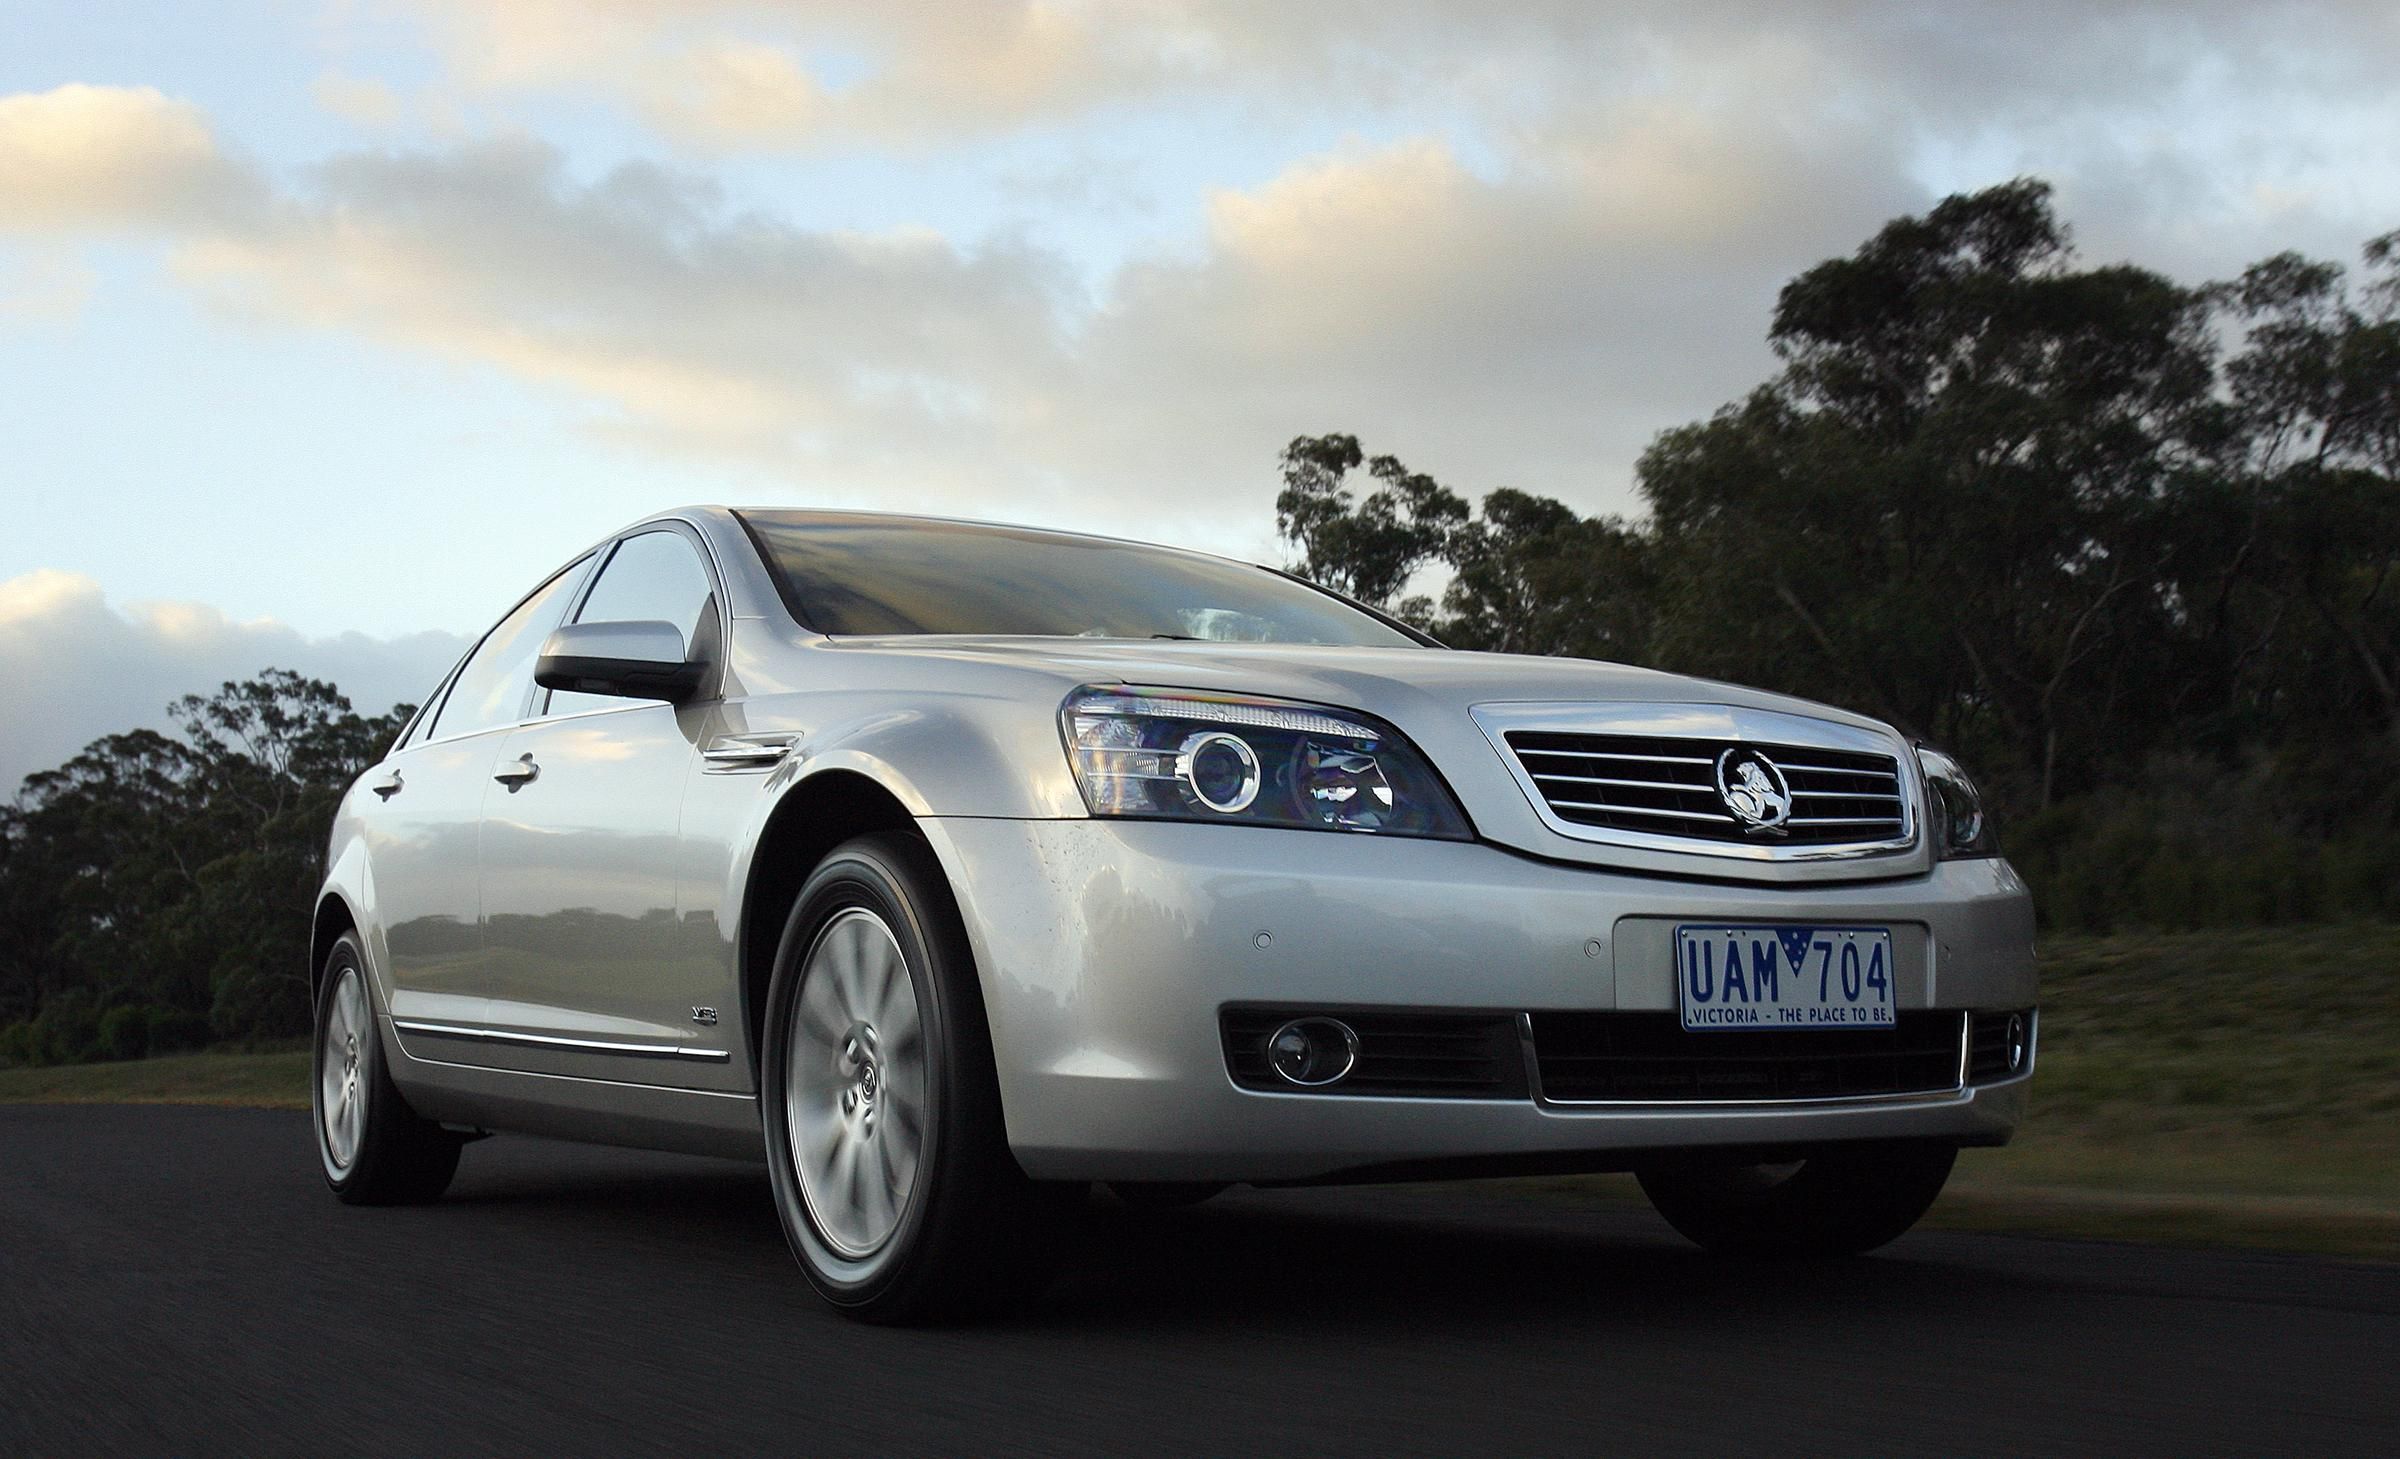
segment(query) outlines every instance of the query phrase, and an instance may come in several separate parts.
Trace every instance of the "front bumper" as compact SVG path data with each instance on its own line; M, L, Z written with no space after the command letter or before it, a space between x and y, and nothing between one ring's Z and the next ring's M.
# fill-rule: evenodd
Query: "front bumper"
M1799 1104L1565 1106L1534 1098L1450 1099L1246 1091L1229 1077L1218 1025L1225 1004L1496 1010L1672 1010L1672 926L1679 921L1873 923L1893 926L1899 1009L2018 1009L2035 1004L2032 911L2023 884L2003 860L1946 862L1924 876L1855 885L1724 885L1559 866L1481 845L1180 823L955 819L921 821L951 876L981 972L1010 1144L1027 1172L1040 1179L1286 1181L1397 1167L1610 1168L1649 1152L1707 1147L1777 1148L1885 1138L2004 1143L2024 1111L2024 1077L1932 1095Z

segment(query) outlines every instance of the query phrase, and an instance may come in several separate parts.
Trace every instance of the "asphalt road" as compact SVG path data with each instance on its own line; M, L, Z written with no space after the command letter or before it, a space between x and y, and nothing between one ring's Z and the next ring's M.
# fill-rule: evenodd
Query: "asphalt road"
M2400 1268L1955 1234L1917 1234L1873 1258L1802 1270L1717 1264L1684 1248L1645 1211L1472 1187L1232 1193L1198 1210L1142 1218L1100 1205L1053 1294L1011 1323L948 1331L866 1330L819 1309L783 1249L761 1171L737 1164L501 1138L471 1147L451 1195L431 1208L353 1211L320 1188L301 1114L191 1109L0 1107L0 1454L700 1454L984 1455L1649 1454L2400 1454Z

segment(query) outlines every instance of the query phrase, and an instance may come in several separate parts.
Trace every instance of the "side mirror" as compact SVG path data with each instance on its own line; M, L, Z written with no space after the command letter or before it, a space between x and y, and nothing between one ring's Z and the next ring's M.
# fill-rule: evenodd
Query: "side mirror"
M535 682L545 688L608 696L681 702L698 690L708 665L687 660L682 634L672 625L661 621L622 621L570 624L555 630L543 645L536 664Z

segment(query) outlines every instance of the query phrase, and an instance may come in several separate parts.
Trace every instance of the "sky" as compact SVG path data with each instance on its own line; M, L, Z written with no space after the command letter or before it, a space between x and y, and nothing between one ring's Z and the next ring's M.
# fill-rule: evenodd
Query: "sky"
M1859 0L1092 0L9 0L0 10L0 676L52 692L0 694L0 788L185 693L277 663L332 677L368 708L416 697L510 600L582 546L642 514L689 501L919 510L1110 532L1274 562L1275 455L1292 435L1343 430L1472 496L1510 485L1596 512L1639 513L1633 462L1657 431L1705 417L1773 372L1763 334L1782 282L1945 195L2032 174L2050 180L2087 262L2134 261L2196 283L2286 248L2342 261L2400 220L2400 7L2385 4L2027 1L1879 6Z

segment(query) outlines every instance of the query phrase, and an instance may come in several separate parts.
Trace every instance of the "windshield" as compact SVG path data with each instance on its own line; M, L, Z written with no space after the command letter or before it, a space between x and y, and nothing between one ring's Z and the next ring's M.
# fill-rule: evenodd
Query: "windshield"
M805 626L832 635L931 634L1192 639L1209 641L1419 647L1416 639L1339 599L1268 570L1176 550L1022 529L918 519L855 515L743 512L790 607Z

